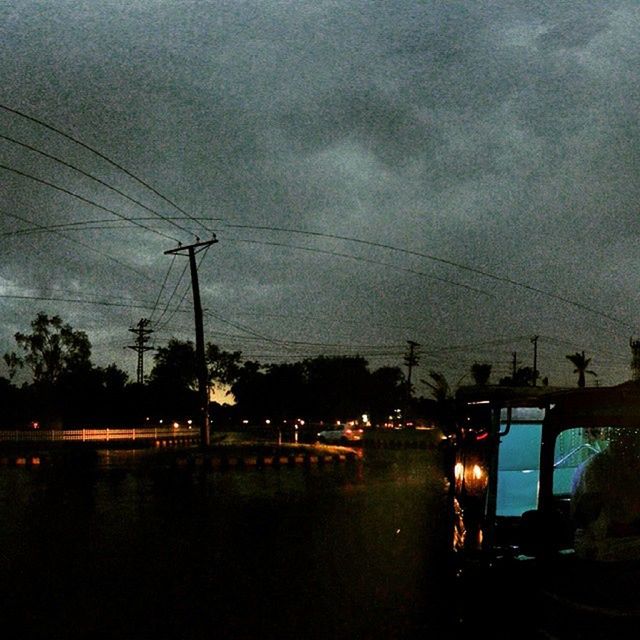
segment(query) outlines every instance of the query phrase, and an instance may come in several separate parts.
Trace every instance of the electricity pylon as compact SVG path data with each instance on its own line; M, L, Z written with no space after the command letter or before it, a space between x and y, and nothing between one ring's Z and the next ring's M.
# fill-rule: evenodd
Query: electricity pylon
M146 345L153 330L147 327L150 323L149 319L141 318L136 326L128 330L136 334L135 345L129 345L126 347L137 352L138 356L137 363L137 384L144 384L144 353L154 348Z

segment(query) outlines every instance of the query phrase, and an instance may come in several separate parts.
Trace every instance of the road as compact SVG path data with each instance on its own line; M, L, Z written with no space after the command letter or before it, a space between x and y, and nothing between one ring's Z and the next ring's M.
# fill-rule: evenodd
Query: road
M97 465L0 469L1 614L7 629L14 623L27 637L92 638L385 638L449 637L445 575L446 543L443 480L438 458L429 451L366 451L360 464L234 470L172 469L140 463L145 451L104 451Z

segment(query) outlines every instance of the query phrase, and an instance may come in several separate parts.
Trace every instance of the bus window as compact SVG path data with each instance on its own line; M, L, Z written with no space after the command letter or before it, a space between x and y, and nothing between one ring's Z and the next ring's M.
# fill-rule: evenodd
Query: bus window
M555 496L568 496L571 491L572 481L577 467L593 455L606 447L607 441L603 429L593 429L575 428L564 431L558 435L555 446L554 461L553 492Z

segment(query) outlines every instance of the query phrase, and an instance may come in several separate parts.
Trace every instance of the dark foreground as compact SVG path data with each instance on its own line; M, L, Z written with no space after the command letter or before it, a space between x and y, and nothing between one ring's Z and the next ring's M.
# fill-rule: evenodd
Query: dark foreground
M5 629L14 628L22 638L365 638L372 639L453 638L447 606L445 508L442 472L436 453L425 451L375 451L365 452L361 463L239 470L171 469L148 463L153 452L114 452L102 455L98 464L62 464L37 468L0 467L0 611Z

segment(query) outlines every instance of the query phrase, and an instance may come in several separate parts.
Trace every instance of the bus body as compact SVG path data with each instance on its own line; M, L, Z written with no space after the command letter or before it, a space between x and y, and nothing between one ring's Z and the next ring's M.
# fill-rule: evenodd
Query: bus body
M485 623L495 635L500 618L491 613L506 610L504 636L531 635L537 630L542 638L559 633L549 627L563 625L559 637L596 637L615 622L617 637L624 637L624 625L635 631L640 620L640 589L629 589L630 583L640 584L640 572L635 562L597 563L580 559L575 551L576 526L571 511L572 484L580 466L607 448L609 434L616 430L640 430L640 382L630 382L615 386L581 389L479 386L461 388L456 397L450 466L452 547L457 580L455 591L460 607L459 618L473 629ZM520 630L509 627L514 614L523 624Z

